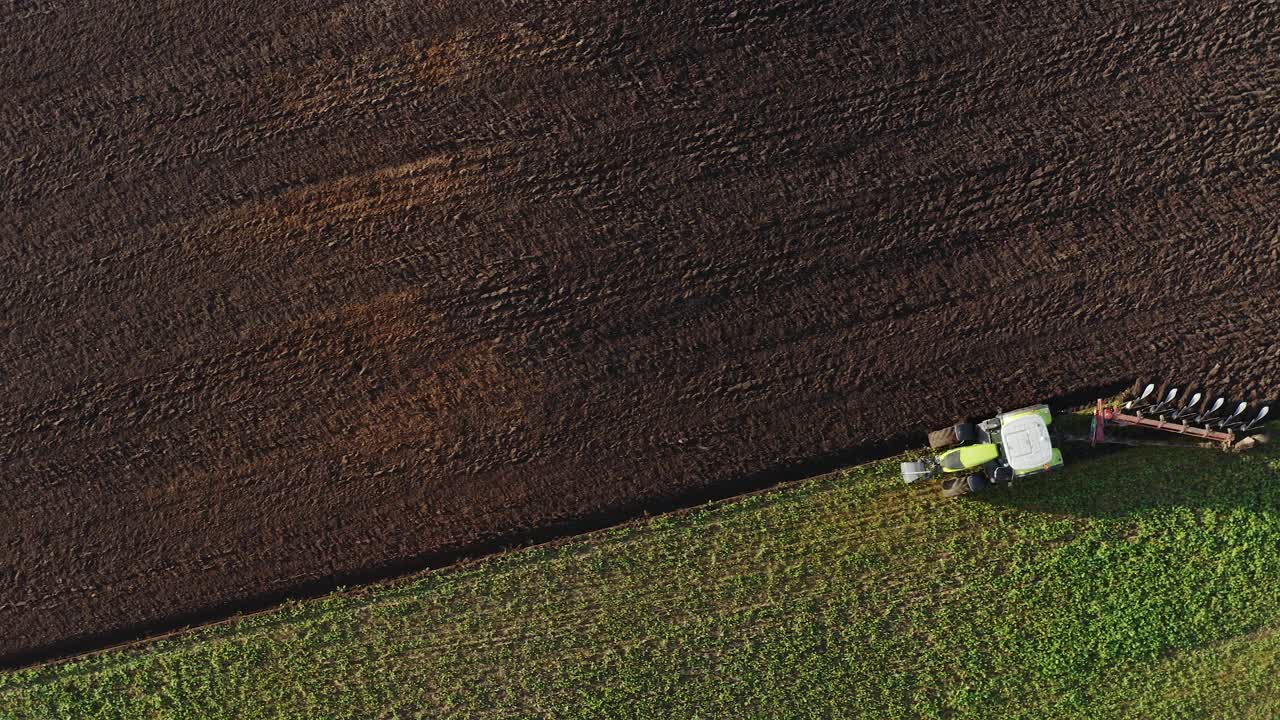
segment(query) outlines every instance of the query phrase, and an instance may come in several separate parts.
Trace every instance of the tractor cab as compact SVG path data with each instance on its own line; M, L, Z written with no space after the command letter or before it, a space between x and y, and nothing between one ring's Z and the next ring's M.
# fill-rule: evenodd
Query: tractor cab
M1001 458L1016 478L1047 471L1063 464L1060 451L1053 447L1048 428L1053 419L1046 405L1041 405L998 416Z

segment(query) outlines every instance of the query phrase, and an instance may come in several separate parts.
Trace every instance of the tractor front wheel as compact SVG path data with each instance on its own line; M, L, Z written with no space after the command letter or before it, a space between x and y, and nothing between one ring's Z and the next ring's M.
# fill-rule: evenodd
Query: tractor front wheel
M944 449L973 442L976 438L974 424L961 422L949 427L929 433L929 444L931 449Z
M947 498L955 498L970 494L981 493L990 487L990 483L983 474L974 474L966 477L954 477L944 480L942 484L942 497Z
M947 498L953 498L960 497L971 492L966 478L960 477L952 477L943 481L941 492L942 497Z

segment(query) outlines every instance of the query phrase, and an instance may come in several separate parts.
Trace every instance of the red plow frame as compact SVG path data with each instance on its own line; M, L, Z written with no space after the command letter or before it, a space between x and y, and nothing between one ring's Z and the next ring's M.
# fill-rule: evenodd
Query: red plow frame
M1178 434L1211 442L1221 445L1223 449L1229 449L1236 443L1237 435L1231 431L1215 431L1182 423L1147 417L1137 414L1126 413L1107 406L1102 399L1097 399L1090 440L1093 445L1107 442L1105 429L1108 424L1121 427L1128 426L1145 428Z

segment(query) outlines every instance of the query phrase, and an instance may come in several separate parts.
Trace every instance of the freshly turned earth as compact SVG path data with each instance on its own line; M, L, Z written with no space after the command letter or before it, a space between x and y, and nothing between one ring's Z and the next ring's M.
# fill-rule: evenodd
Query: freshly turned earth
M1249 400L1280 388L1280 302L1280 6L1261 0L1220 3L1104 0L1088 13L1067 2L548 2L398 1L92 3L26 0L0 7L0 571L0 664L24 664L541 538L777 479L797 463L891 446L958 418L1144 378L1194 382Z

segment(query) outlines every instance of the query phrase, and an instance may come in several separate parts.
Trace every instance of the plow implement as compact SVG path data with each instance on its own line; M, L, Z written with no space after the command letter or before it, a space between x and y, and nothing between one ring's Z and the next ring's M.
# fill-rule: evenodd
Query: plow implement
M1229 405L1225 397L1219 397L1211 403L1202 402L1203 394L1197 391L1179 406L1177 400L1180 389L1171 387L1160 401L1150 400L1155 388L1154 384L1147 384L1141 394L1117 407L1110 406L1100 399L1096 403L1089 439L1093 445L1104 443L1143 444L1140 439L1113 437L1108 428L1137 428L1179 435L1202 444L1208 443L1226 449L1244 450L1261 442L1259 433L1269 414L1270 406L1263 403L1251 419L1246 420L1249 404L1243 401ZM1229 413L1224 412L1224 407L1232 407Z

